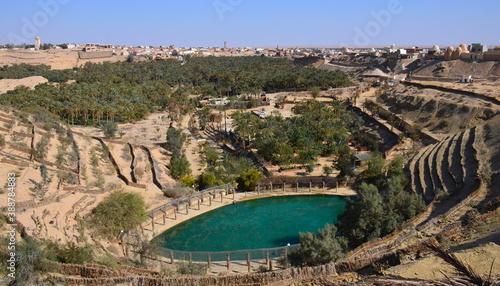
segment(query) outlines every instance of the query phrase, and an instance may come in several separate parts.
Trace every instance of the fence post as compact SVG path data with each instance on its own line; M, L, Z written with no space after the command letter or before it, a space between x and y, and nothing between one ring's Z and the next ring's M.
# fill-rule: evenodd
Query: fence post
M268 265L270 260L269 257L269 252L270 251L266 250L266 265Z
M235 193L236 193L235 189L233 189L233 202L235 199Z
M247 263L248 271L246 272L251 272L251 267L250 254L251 253L247 252Z
M189 253L189 262L192 262L192 253Z
M286 183L283 183L283 192L285 192L285 187Z
M325 182L323 180L323 191L325 191Z
M166 223L166 215L164 212L162 216L163 216L163 225L167 224Z
M313 183L309 182L309 192L312 192L312 184Z
M174 212L174 220L178 219L177 218L177 210L175 207Z
M220 193L221 197L221 204L223 201L223 192Z
M270 183L270 191L272 194L273 190L273 185L274 184Z
M230 268L230 255L231 254L227 253L227 269L229 272Z
M152 225L152 230L154 231L155 224L154 219L154 217L152 217L152 223L151 221Z
M170 251L170 254L171 264L175 263L174 262L174 256L173 251Z
M269 271L272 271L273 269L272 260L269 260Z
M209 204L211 207L212 203L212 198L210 194L209 199Z
M143 236L144 234L144 227L141 223L141 230Z
M336 193L338 193L338 181L336 181Z
M211 267L211 260L210 253L207 254L207 261L209 270Z
M198 210L200 210L200 200L198 198L198 204L197 202L198 206Z
M125 250L126 254L127 259L129 256L129 250L128 245Z
M299 184L297 181L296 186L296 192L298 192Z

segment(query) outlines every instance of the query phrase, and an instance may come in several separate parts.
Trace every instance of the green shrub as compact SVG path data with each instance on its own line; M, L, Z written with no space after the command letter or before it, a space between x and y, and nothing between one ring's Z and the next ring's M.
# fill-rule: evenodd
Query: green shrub
M112 193L105 197L103 201L98 204L96 208L92 211L90 220L91 224L98 234L100 234L108 238L115 238L119 235L121 230L128 231L138 226L147 219L146 206L142 197L135 193L124 192L123 189Z
M201 276L205 276L207 273L208 266L205 264L189 262L190 263L179 263L177 266L177 272L181 275Z

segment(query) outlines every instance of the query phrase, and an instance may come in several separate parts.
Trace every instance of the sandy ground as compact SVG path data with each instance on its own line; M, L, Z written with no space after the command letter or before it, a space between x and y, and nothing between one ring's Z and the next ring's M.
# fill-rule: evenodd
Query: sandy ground
M449 88L459 90L477 93L480 94L495 98L500 99L500 82L487 81L470 83L465 84L465 83L438 82L434 81L415 81L426 85L433 86Z
M0 50L0 66L26 63L24 64L38 65L43 64L51 66L52 69L70 69L74 67L79 67L87 62L100 63L107 61L111 62L122 61L126 60L126 56L115 56L108 58L90 59L80 60L78 54L78 50L75 49L71 50L68 49L64 50L42 50L38 51L20 50Z
M14 89L19 86L26 86L32 89L38 84L47 83L48 81L47 79L41 76L31 76L33 77L28 77L21 79L1 79L0 82L0 94L1 94Z

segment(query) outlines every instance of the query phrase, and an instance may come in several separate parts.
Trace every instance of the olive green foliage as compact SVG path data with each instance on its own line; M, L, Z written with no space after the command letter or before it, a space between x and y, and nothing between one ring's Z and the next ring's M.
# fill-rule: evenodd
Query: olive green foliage
M211 187L228 183L235 183L237 179L241 174L246 173L250 171L255 168L254 164L250 158L244 156L237 158L233 157L228 153L222 153L222 160L218 160L215 164L209 164L207 167L207 171L200 175L196 179L196 185L199 190L205 189Z
M358 192L358 197L355 202L349 201L346 207L346 211L341 217L340 229L342 233L349 241L352 246L356 246L367 241L375 239L386 235L392 232L405 221L413 217L424 210L425 204L421 196L407 192L404 189L407 183L402 171L404 162L403 158L397 157L387 165L381 155L375 154L370 163L367 170L363 173ZM387 176L384 174L387 169Z
M198 190L201 190L210 188L216 186L217 182L217 179L214 173L212 172L205 172L199 175L198 176L196 182L197 182L197 186Z
M263 177L262 173L255 169L254 169L247 172L242 173L239 177L236 178L236 182L238 183L238 188L244 191L250 192L255 190L257 180Z
M170 128L167 130L167 134L166 141L167 139L166 145L167 149L173 152L176 150L180 152L187 138L187 135L182 132L182 129Z
M296 267L313 266L330 263L346 256L347 246L347 240L342 237L336 237L337 229L334 225L327 224L324 229L320 230L317 234L309 233L300 233L300 244L299 248L289 254L289 259L292 266Z
M4 136L0 134L0 150L4 148L6 144L6 142Z
M296 116L286 119L279 115L272 115L263 120L254 121L249 118L236 126L235 130L243 136L248 136L252 138L259 153L267 160L281 166L285 166L296 163L306 165L316 160L320 155L327 156L338 155L341 147L347 146L350 131L359 128L360 119L353 113L344 109L339 102L334 102L331 106L315 100L309 100L295 105L292 110Z
M219 152L213 147L206 147L205 150L205 156L207 161L209 165L215 165L217 161L219 158Z
M91 245L78 246L78 245L71 241L64 245L52 242L47 245L46 250L46 254L47 258L57 262L69 264L83 264L88 262L92 260L93 256L93 249Z
M192 171L190 168L190 164L185 155L183 154L178 158L172 158L169 165L170 173L171 177L175 179L179 179L186 176L190 175Z
M347 177L351 177L354 176L354 169L353 171L354 163L354 155L352 151L348 145L344 144L339 147L338 151L338 155L334 162L333 167L341 172L336 176L340 182L346 181Z
M51 82L60 82L59 86L50 83L38 85L33 91L25 87L20 87L3 95L0 104L10 104L20 109L25 107L38 106L47 109L70 122L81 124L100 122L101 118L108 118L112 121L133 121L141 119L152 111L154 106L166 107L172 110L186 111L195 107L198 99L186 97L186 93L216 96L227 96L243 94L257 94L263 91L318 86L347 86L352 84L347 75L339 71L328 71L301 67L286 59L276 59L264 57L192 57L184 65L176 60L107 62L101 64L87 63L81 68L62 70L52 70L47 66L16 65L0 67L0 78L19 78L36 75L44 76ZM76 83L66 84L70 79L76 80Z
M40 279L40 274L44 269L43 261L44 254L41 243L30 237L25 237L21 241L17 241L15 252L16 265L15 268L15 279L3 278L7 281L10 281L11 285L31 285ZM2 247L0 251L0 256L1 260L0 263L2 276L7 275L11 271L7 269L8 265L7 261L10 257L11 250L8 250L7 247ZM6 239L0 243L4 246L9 245Z
M182 186L187 187L191 187L196 184L196 178L191 177L189 176L185 176L187 177L180 178L179 182L180 181L182 185Z
M312 87L314 88L309 89L309 94L315 99L320 95L321 91L321 89L317 87Z
M120 190L112 193L106 196L103 201L98 204L96 208L92 211L90 220L91 224L97 233L109 238L114 238L118 236L121 230L128 231L138 226L147 219L146 206L143 198L139 195L134 193L126 192Z
M105 137L108 138L114 138L118 129L117 123L109 121L100 125L100 128L103 132Z
M159 240L150 240L140 235L135 235L133 243L134 246L133 251L139 255L139 266L148 268L148 267L152 266L152 261L147 259L148 258L156 259L159 255L159 249L161 241Z
M177 273L181 275L201 276L205 276L207 274L208 266L208 265L201 263L196 263L190 262L184 263L182 262L177 264Z
M42 137L36 144L34 149L32 150L32 154L35 159L40 160L45 160L47 156L48 149L48 145L50 141L49 133L45 133Z

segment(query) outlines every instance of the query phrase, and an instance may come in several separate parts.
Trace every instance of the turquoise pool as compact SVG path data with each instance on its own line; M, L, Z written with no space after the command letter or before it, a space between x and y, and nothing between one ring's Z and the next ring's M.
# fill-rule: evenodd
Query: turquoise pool
M346 202L349 198L339 196L323 195L301 195L299 196L290 196L272 197L239 202L233 205L229 205L200 215L171 228L155 238L163 241L162 246L169 249L184 251L203 251L212 252L281 247L286 245L299 243L299 232L315 232L324 227L327 223L331 224L336 222L339 215L344 211Z

